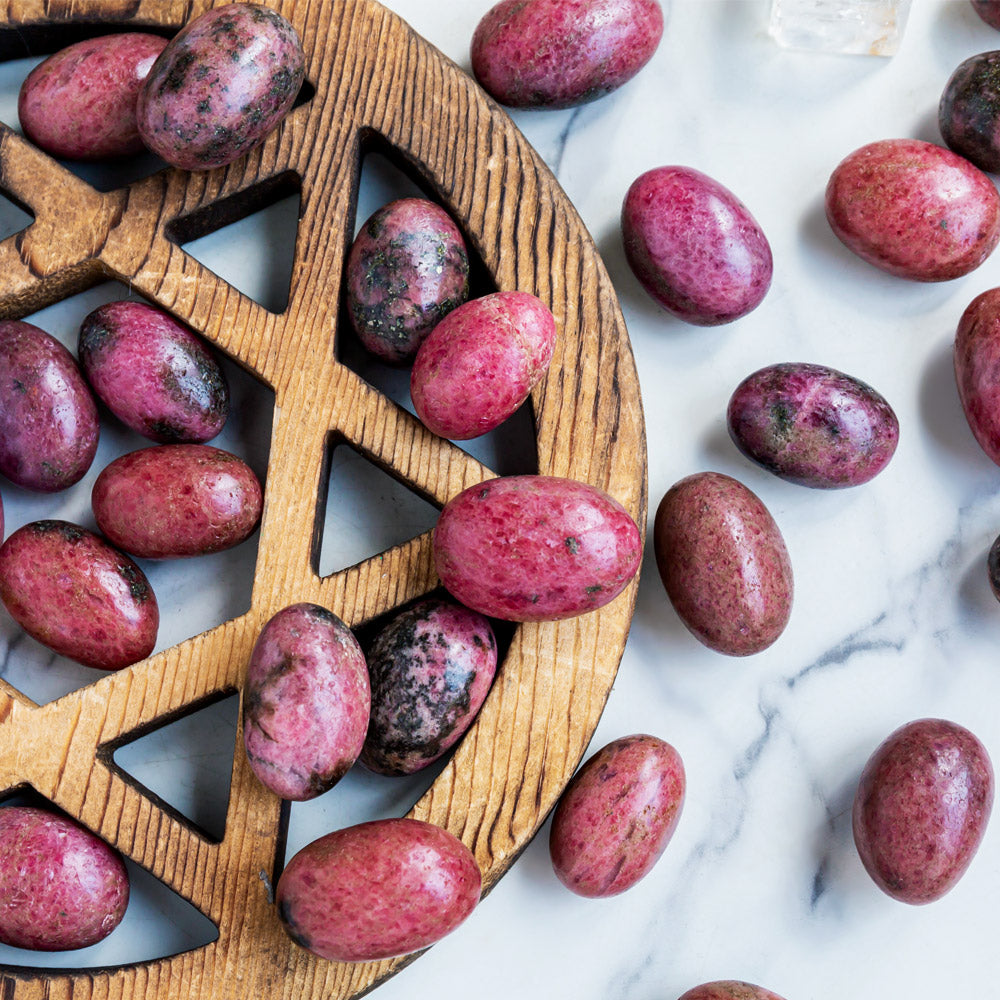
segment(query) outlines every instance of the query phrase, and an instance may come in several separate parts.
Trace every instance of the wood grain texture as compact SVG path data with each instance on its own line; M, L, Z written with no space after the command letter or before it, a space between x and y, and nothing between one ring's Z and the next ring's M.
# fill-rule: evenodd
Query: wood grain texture
M312 94L259 149L228 167L197 175L169 169L112 193L97 192L4 126L0 131L0 189L32 212L33 224L0 243L0 316L19 318L109 278L117 279L195 328L275 391L274 421L252 604L248 613L42 707L0 685L0 792L29 784L94 830L205 913L220 929L215 943L181 955L115 970L68 973L0 968L0 995L7 998L175 998L181 1000L348 998L367 992L413 957L377 963L342 964L319 961L290 942L273 912L263 877L276 878L282 834L281 803L255 780L237 739L224 840L216 843L148 797L110 762L112 747L155 724L240 688L250 649L262 624L281 607L304 599L325 605L355 627L435 587L429 533L324 579L315 568L317 497L330 442L344 441L436 504L494 473L457 447L436 437L336 358L336 339L343 264L353 231L360 158L373 145L390 153L459 223L500 290L529 290L548 302L560 334L549 374L532 396L540 472L588 481L620 499L644 530L646 518L646 457L640 395L627 335L612 285L591 239L552 175L506 116L466 75L389 11L370 0L271 0L297 27L305 43ZM411 814L446 827L473 849L489 891L536 832L586 750L618 669L634 605L637 580L607 608L568 621L520 626L478 720ZM178 235L217 226L282 191L298 187L302 199L289 306L277 316L227 284L180 249ZM0 52L6 57L46 51L111 27L173 31L211 4L149 0L11 0L0 8Z

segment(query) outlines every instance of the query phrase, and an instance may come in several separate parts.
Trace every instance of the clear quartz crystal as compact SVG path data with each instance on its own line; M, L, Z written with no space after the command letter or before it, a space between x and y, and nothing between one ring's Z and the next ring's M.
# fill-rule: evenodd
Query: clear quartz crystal
M769 33L782 47L835 53L891 56L898 51L912 0L772 0Z

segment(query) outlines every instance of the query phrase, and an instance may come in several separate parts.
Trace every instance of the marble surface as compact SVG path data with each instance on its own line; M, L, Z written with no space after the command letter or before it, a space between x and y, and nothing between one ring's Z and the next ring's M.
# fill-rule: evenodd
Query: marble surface
M697 983L726 977L758 982L790 1000L985 995L997 980L995 901L1000 885L1000 820L994 820L967 875L947 897L925 907L909 907L882 894L863 871L850 835L850 805L861 769L874 748L900 724L926 715L948 718L973 730L1000 760L1000 607L988 587L984 559L1000 528L1000 472L977 447L963 419L950 366L957 318L975 295L1000 283L1000 254L958 281L925 286L890 277L856 259L832 236L821 209L825 181L840 159L867 141L904 135L940 142L935 111L945 82L962 59L1000 45L1000 34L982 23L965 0L918 0L899 53L891 59L782 51L767 35L768 0L672 0L662 45L640 76L616 93L581 109L512 115L556 175L602 251L628 324L642 386L648 438L650 515L673 481L710 468L736 476L763 498L782 529L795 570L796 600L788 629L769 651L733 660L701 647L678 622L647 551L633 626L617 680L590 750L628 733L652 732L676 746L685 761L689 793L676 834L653 873L626 894L604 901L578 899L556 882L547 857L547 826L464 926L375 992L381 1000L448 997L672 1000ZM776 260L773 286L759 309L729 326L702 330L669 318L646 297L623 261L618 220L624 192L640 172L664 164L692 165L727 185L749 206L769 237ZM783 483L744 460L727 438L724 407L739 380L766 363L816 361L862 378L884 393L900 418L900 447L886 471L854 491L819 492ZM147 738L119 752L118 762L210 830L219 820L219 765L233 745L235 703L212 707L212 724ZM323 559L346 566L359 554L335 549L336 537L376 548L428 527L432 514L347 456L328 517ZM63 964L99 964L163 955L208 939L212 928L139 874L125 933ZM247 603L252 552L215 555L182 583L165 567L153 567L162 604L173 611L197 589L197 616L172 614L161 647L242 610ZM294 223L294 199L245 223L247 239L230 230L193 249L254 294L280 300L287 279L268 256ZM2 676L41 701L87 682L87 671L52 658L5 620L0 627ZM394 0L389 5L463 67L474 27L489 4ZM385 786L354 775L337 788L337 821L403 811L418 786ZM263 471L267 456L251 444L270 413L266 394L231 370L241 407L225 441ZM87 490L40 500L3 484L9 530L37 516L87 517ZM105 285L32 319L71 344L84 313L124 290ZM377 491L391 517L338 530L349 491ZM333 821L332 805L292 809L291 847ZM366 171L359 218L399 184L373 164ZM12 125L11 104L25 62L4 68L0 118ZM108 435L97 461L140 444L117 432ZM26 955L0 947L0 963L23 964Z

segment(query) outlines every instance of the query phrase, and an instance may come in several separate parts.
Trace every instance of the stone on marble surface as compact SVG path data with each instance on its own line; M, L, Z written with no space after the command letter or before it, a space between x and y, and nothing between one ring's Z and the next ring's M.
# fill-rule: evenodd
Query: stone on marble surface
M987 828L994 795L994 775L989 754L978 738L965 727L943 719L920 719L898 728L880 745L864 767L852 808L852 823L855 842L861 861L876 885L894 899L916 905L934 902L952 889L968 869Z

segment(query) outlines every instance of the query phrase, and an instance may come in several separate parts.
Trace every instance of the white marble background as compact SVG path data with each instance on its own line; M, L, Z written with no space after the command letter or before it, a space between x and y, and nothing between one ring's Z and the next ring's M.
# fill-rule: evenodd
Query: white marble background
M924 716L947 717L974 730L1000 764L1000 609L987 584L985 554L1000 530L1000 472L976 446L961 414L951 369L951 345L959 315L976 294L1000 283L1000 253L968 277L937 285L913 284L882 274L853 257L832 237L821 210L825 181L840 159L867 141L904 135L940 142L935 110L946 80L964 58L1000 46L1000 34L979 21L966 0L916 0L901 50L892 60L793 53L779 49L766 34L768 0L673 0L662 45L642 73L619 92L576 111L517 113L514 119L555 172L602 251L621 299L643 386L648 438L650 518L666 488L687 473L713 468L739 477L765 501L782 528L796 572L796 602L788 630L771 649L745 660L728 659L699 646L674 615L647 554L632 633L592 750L619 736L646 730L672 742L686 761L689 794L676 835L655 870L633 890L604 902L575 898L557 882L549 866L545 829L462 928L376 992L380 1000L450 997L671 1000L703 980L742 977L795 1000L994 996L998 979L995 900L1000 887L1000 819L996 817L968 874L948 896L926 907L909 907L881 894L862 869L850 836L850 804L861 768L873 749L899 724ZM618 215L627 186L644 170L669 163L697 167L731 188L751 208L770 239L775 257L774 285L758 310L730 326L707 330L686 326L656 309L629 273L619 244ZM870 382L890 400L901 422L900 446L888 468L866 487L827 494L787 484L750 465L732 447L725 430L725 404L738 381L764 364L791 360L828 364ZM229 753L234 707L217 707L214 746L193 734L124 752L117 759L207 827L218 821L217 790L203 773ZM124 945L104 943L85 957L86 964L147 957L204 940L205 929L187 908L162 899L141 878ZM393 0L389 5L452 58L467 68L469 39L488 1ZM353 776L332 792L337 803L293 811L292 847L316 836L336 808L336 825L365 813L401 811L412 788L378 786ZM44 699L82 683L79 668L54 661L5 622L0 640L4 676ZM222 555L198 577L206 622L239 612L248 600L246 555ZM248 240L206 240L205 259L262 295L280 295L281 284ZM10 529L37 516L87 516L85 494L42 503L2 484ZM123 290L105 286L34 319L71 343L83 314ZM395 521L363 530L388 545L394 530L423 529L429 513L404 497L384 495ZM233 373L247 403L229 434L235 448L267 420L267 399ZM281 206L249 226L266 245L286 228L295 207ZM358 217L393 188L372 170ZM162 646L205 626L187 618L160 637ZM182 593L163 574L160 604L180 608ZM384 488L359 467L342 489ZM16 82L0 90L0 117L9 124ZM111 434L104 456L140 444ZM22 964L25 954L0 947L0 963ZM352 552L326 550L331 561L352 562ZM214 573L237 585L224 590L210 583ZM330 544L342 533L328 520Z

